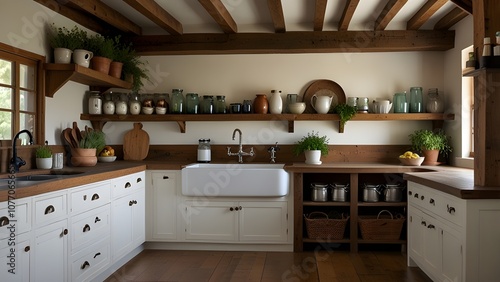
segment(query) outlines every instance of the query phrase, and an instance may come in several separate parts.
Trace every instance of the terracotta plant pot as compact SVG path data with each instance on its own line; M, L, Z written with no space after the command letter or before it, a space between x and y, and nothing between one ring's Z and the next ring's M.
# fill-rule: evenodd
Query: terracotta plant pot
M95 148L91 149L76 148L72 148L71 151L72 156L71 158L71 162L73 166L95 166L97 162L96 150Z
M121 78L122 69L123 67L123 63L115 61L112 61L110 65L109 74L110 76L118 78Z
M425 158L422 164L423 165L438 165L439 163L437 162L439 154L439 150L422 150L422 153Z
M97 56L96 56L91 59L91 68L97 71L107 74L109 74L110 66L112 60L108 58Z

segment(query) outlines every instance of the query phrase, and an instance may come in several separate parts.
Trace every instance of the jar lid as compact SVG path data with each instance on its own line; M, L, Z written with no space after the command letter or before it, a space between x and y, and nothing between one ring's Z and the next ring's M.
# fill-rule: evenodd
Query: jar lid
M210 142L210 139L199 139L199 142Z

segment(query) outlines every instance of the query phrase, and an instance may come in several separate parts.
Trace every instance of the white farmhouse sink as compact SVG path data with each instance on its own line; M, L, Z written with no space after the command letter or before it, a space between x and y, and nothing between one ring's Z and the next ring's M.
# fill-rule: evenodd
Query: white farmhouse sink
M192 164L187 166L182 169L182 194L186 196L229 197L229 196L240 197L275 197L286 196L289 191L289 175L283 168L284 164Z

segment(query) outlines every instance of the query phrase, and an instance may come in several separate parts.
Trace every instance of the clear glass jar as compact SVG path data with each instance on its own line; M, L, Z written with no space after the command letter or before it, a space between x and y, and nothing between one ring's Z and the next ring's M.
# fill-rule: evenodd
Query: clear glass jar
M211 161L211 152L210 139L199 139L199 143L197 157L197 161L201 163L207 163Z
M89 114L96 115L102 114L102 100L99 91L90 91L90 95L88 101L88 108Z
M188 93L186 96L186 112L189 114L198 114L199 112L199 97L197 93Z
M242 112L245 113L252 113L252 111L253 101L251 100L244 100L242 106Z
M104 100L105 100L103 104L103 113L106 114L111 115L115 113L115 103L113 100L113 96L111 92L109 92L104 95Z
M122 115L126 115L128 111L128 99L127 94L123 93L119 93L117 96L119 97L118 101L115 104L115 110L116 114Z
M219 95L216 96L215 107L215 113L218 114L225 114L226 112L226 107L225 96Z
M426 108L427 112L432 113L443 113L444 111L444 104L440 97L439 96L438 89L436 88L432 88L428 90L428 100L427 98Z
M172 89L170 108L170 113L178 114L182 114L186 110L184 109L185 105L184 97L182 93L184 89Z
M410 113L423 113L424 111L422 91L422 87L411 87L410 90L410 108L409 106Z
M141 102L139 98L139 96L136 92L132 92L131 94L130 92L129 103L129 110L132 115L136 115L140 114L141 110Z
M204 114L212 114L214 110L213 100L213 96L211 95L204 95L201 104L201 112Z

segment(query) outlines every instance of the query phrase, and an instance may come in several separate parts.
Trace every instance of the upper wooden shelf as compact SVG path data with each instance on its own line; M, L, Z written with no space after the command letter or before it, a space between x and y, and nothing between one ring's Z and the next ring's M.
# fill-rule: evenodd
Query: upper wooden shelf
M174 114L158 115L154 114L150 115L99 115L81 114L80 119L90 121L95 129L102 130L103 126L109 121L128 122L152 122L173 121L178 123L181 132L185 134L186 128L186 121L283 121L288 123L288 132L294 133L294 121L310 121L321 120L340 121L338 114L301 114L297 115L293 114ZM418 113L396 114L391 113L387 114L357 114L349 121L399 121L403 120L412 121L424 120L433 121L433 128L441 128L444 120L454 120L454 114L444 113Z
M122 80L94 70L92 69L75 64L44 64L46 81L45 90L45 96L49 97L53 97L56 91L58 91L63 85L69 81L73 81L87 85L97 87L110 88L112 87L129 89L132 88L132 84Z

